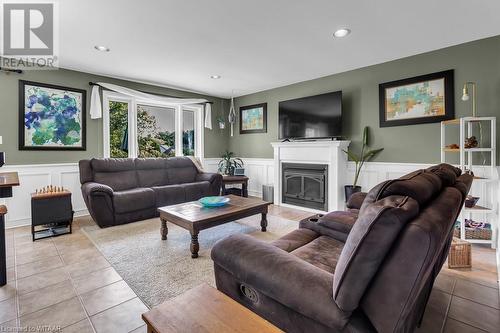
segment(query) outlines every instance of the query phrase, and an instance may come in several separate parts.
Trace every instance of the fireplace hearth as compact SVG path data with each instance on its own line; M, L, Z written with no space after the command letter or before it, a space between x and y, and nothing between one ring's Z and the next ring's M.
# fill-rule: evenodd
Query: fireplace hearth
M282 202L288 204L324 211L328 211L328 165L324 164L289 163L282 163Z

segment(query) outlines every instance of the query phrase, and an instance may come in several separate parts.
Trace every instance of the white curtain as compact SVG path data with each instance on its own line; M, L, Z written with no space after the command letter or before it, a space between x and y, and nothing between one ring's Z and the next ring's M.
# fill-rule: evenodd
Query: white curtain
M209 103L208 102L205 106L205 119L204 124L205 128L212 129L212 119L211 104Z
M102 104L100 101L99 86L119 93L131 97L142 100L147 100L158 103L162 103L170 105L180 105L201 104L209 102L206 99L184 98L167 97L146 93L114 84L99 82L92 88L91 105L90 113L92 119L97 119L102 117ZM205 114L210 114L210 124L211 122L211 109L210 104L206 104L206 110L210 110Z

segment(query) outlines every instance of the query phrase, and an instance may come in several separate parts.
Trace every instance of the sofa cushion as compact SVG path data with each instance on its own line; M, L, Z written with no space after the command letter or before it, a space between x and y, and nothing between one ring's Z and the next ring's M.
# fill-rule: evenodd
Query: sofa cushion
M303 246L298 248L290 253L309 263L330 273L334 273L337 262L342 250L344 243L342 242L327 236L320 236L311 241Z
M134 189L114 192L113 199L114 208L117 213L125 213L149 208L154 207L156 203L155 198L155 193L152 189L146 188L136 188Z
M339 259L334 276L333 289L333 295L336 303L343 311L352 311L356 309L364 292L402 228L412 219L418 215L419 205L415 200L407 196L390 196L368 205L363 204L363 208L348 237Z
M92 159L91 164L94 174L94 181L103 184L110 186L115 191L121 191L138 187L137 177L135 167L134 159L118 159L110 158L108 159Z
M166 160L162 158L136 158L135 161L139 186L148 188L150 187L167 185L168 183L166 168Z
M207 181L203 181L201 182L187 183L181 184L185 191L185 200L188 201L192 201L197 200L205 196L209 196L210 194L210 183Z
M159 207L176 204L180 203L185 202L185 192L184 188L180 185L167 185L161 186L152 187L153 192L154 191L156 199L156 206Z
M196 177L198 173L196 167L190 159L186 157L174 157L166 160L167 176L169 185L176 184L191 183L196 181Z
M290 252L300 247L305 245L321 235L312 230L301 228L303 229L296 229L280 238L271 242L271 244L285 251Z

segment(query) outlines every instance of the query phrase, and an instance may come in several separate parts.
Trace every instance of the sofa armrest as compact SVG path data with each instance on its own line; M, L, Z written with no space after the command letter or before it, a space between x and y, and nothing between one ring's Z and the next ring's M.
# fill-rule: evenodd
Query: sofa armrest
M198 173L196 177L196 181L207 181L211 183L217 182L218 181L222 181L222 175L215 173L201 172L203 173Z
M82 185L82 190L86 195L90 195L96 193L102 193L106 194L110 196L113 196L113 189L107 185L93 182L89 182Z
M365 198L366 198L367 194L366 192L358 192L351 195L346 204L346 207L350 209L360 209L362 205Z
M300 259L295 256L272 245L255 239L247 235L237 234L218 242L212 249L211 256L215 263L231 274L238 280L249 285L262 293L301 314L313 320L318 321L327 326L341 330L347 323L350 313L342 312L334 302L332 293L333 275Z

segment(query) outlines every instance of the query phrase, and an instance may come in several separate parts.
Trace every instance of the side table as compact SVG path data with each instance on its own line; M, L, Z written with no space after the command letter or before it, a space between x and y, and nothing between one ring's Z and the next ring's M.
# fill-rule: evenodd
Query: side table
M245 176L233 176L225 175L223 176L222 185L222 195L235 194L237 194L230 190L232 189L227 189L225 185L241 184L242 186L241 192L240 196L247 197L248 197L248 182L249 178Z
M0 286L4 286L7 282L6 255L5 226L5 215L7 212L7 208L3 204L0 208ZM0 198L5 198L12 197L12 187L20 185L18 176L17 172L10 172L8 173L0 173Z

